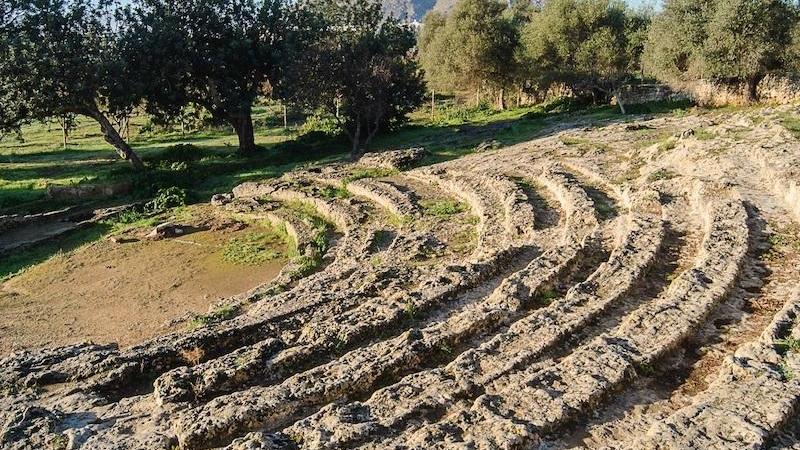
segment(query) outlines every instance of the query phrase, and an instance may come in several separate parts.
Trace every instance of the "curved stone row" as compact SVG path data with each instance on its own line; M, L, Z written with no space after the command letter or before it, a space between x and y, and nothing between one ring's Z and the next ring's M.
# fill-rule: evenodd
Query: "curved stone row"
M148 374L158 374L187 363L182 352L202 349L205 358L212 358L218 354L223 354L239 347L256 343L271 333L269 322L313 305L319 295L308 295L309 291L317 290L321 283L330 284L346 278L353 273L358 264L351 264L349 268L339 264L300 283L297 289L271 296L260 302L270 304L263 314L258 302L247 313L225 322L190 332L176 333L160 337L121 352L103 347L99 352L77 354L68 348L61 352L54 352L63 358L59 360L51 359L46 372L30 364L24 352L3 359L2 384L10 384L26 378L28 384L45 384L51 379L55 382L92 378L91 382L85 384L84 389L105 392L125 389L132 379L147 379ZM295 200L309 201L345 232L345 238L341 239L341 252L351 256L355 249L368 249L375 234L371 231L365 231L358 225L364 216L353 210L341 205L337 206L319 199L312 200L303 194L278 187L253 183L243 185L235 190L238 199L258 198L267 195L274 195L288 201ZM298 299L306 299L307 303L298 303ZM287 305L289 309L283 308L279 305Z
M400 217L418 217L421 213L420 208L412 193L400 189L395 185L386 181L365 179L352 182L347 185L347 190L355 195L367 198L386 209L393 214Z
M189 412L179 425L181 442L187 447L204 446L208 439L232 428L231 423L246 424L245 429L256 427L275 427L285 422L304 407L323 404L341 396L369 390L377 379L384 379L415 368L433 355L454 347L480 332L488 332L506 322L530 306L537 296L533 293L563 275L578 256L585 236L592 230L579 229L570 233L578 236L567 249L548 252L525 269L526 274L535 273L537 281L529 280L533 294L523 298L511 298L505 294L505 282L491 295L419 330L413 329L394 339L355 350L332 362L292 377L280 386L241 393L242 398L226 398L205 406L201 410ZM197 417L208 418L198 422Z
M759 449L796 414L800 401L800 380L794 374L800 373L800 349L797 344L800 340L800 285L758 340L743 345L726 358L715 381L702 393L694 398L691 405L682 408L653 426L644 437L630 444L630 448L647 449Z
M246 366L253 362L259 363L279 361L287 371L284 375L271 364L266 367L266 376L277 380L291 373L292 368L302 367L304 361L313 361L308 352L333 351L330 340L316 338L311 344L285 348L285 343L268 340L248 348L242 348L221 358L217 367L222 368L235 361L239 365ZM423 290L427 289L435 303L452 297L470 286L479 284L498 270L503 267L504 261L518 252L511 247L497 251L493 257L476 261L460 267L454 266L445 267L437 273L427 275L427 282L420 283ZM193 383L184 383L188 379L178 376L178 383L169 383L167 378L190 369L183 368L172 372L169 377L161 379L157 384L157 397L162 394L166 397L176 394L172 389L177 387L177 399L185 398L185 390L181 392L181 385L185 388ZM377 322L372 316L373 311L369 307L363 308L365 320L354 320L350 322L356 329L367 330L370 322ZM247 371L234 371L230 386L238 384L237 390L247 386L247 381L238 377ZM327 333L331 327L345 326L332 319L318 329ZM283 197L283 194L272 192L269 197L287 200L298 198L293 193L291 197ZM349 339L354 343L359 342L360 336L356 334ZM212 370L209 374L214 378L222 372ZM216 360L199 366L216 365ZM263 365L256 373L265 374ZM395 307L396 312L404 311ZM347 341L341 340L336 346ZM274 351L278 352L273 359ZM393 321L398 318L396 313ZM426 300L424 295L420 300ZM446 276L452 279L447 281Z
M449 173L456 174L462 183L468 183L474 180L476 187L481 189L488 188L500 199L505 212L505 227L506 231L517 245L524 245L530 242L535 230L529 225L535 222L534 210L526 194L519 184L502 174L498 173L491 174L467 172L454 170Z
M493 190L480 186L480 181L471 176L462 174L452 173L443 169L434 168L432 169L419 169L407 173L408 176L419 181L434 185L447 191L452 195L463 200L469 204L474 214L479 217L478 232L478 247L472 255L479 258L491 253L497 249L507 247L514 242L512 231L506 228L504 210L502 209L503 199L498 197Z
M394 430L402 428L404 422L416 420L430 413L452 405L457 399L472 396L479 392L479 386L497 376L497 372L538 354L563 339L565 335L579 328L625 293L637 278L641 277L657 253L664 233L660 217L645 213L632 219L627 236L622 245L613 252L609 260L603 264L584 282L572 288L564 298L536 310L512 324L510 328L476 348L466 351L447 367L413 375L396 384L377 392L368 402L328 408L319 414L297 424L287 431L290 435L299 437L307 448L334 448L347 447L367 438L388 435ZM519 272L507 280L495 293L495 302L502 304L541 301L537 293L548 282L542 261L562 253L575 255L575 249L581 246L580 239L567 242L563 248L549 252L531 265L530 270ZM351 414L358 410L358 419L354 423ZM527 286L523 291L517 287L523 283Z
M600 336L554 365L549 366L535 366L486 387L486 392L474 402L466 402L448 412L444 420L423 427L403 439L403 445L441 447L450 442L460 442L476 448L524 448L537 444L541 432L547 432L571 419L586 413L588 408L616 389L640 367L646 366L678 346L694 331L725 296L735 281L748 248L747 214L740 199L728 200L711 200L706 235L694 267L677 277L663 297L634 311L613 331Z
M497 268L491 267L514 253L511 248L497 254L500 259L495 261L491 258L464 266L449 266L423 275L419 291L410 293L400 289L382 292L377 296L360 296L354 291L348 299L336 303L336 315L322 321L317 310L310 322L304 322L302 332L288 341L284 339L280 347L287 347L277 354L261 352L258 346L254 349L245 348L199 366L179 368L163 376L156 384L156 398L162 402L184 401L194 396L214 396L251 385L256 380L263 385L278 381L289 374L292 370L318 358L320 354L330 353L333 348L345 348L380 329L404 320L411 309L416 314L425 314L427 310L469 288L492 274ZM313 201L308 195L292 190L279 189L259 192L284 201L295 200ZM261 315L261 308L275 311L276 305L272 302L255 308L255 315ZM533 227L533 212L531 208L529 227ZM348 309L345 305L358 303L354 309ZM512 191L515 201L519 201L518 192ZM294 305L300 300L292 299Z

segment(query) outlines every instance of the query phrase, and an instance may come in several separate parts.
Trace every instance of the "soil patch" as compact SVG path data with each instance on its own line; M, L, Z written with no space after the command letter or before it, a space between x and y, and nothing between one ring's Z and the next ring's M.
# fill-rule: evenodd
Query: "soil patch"
M0 285L0 356L16 350L87 341L102 343L117 342L123 347L134 344L184 325L167 325L171 320L194 313L203 313L218 299L241 293L274 278L286 262L282 257L257 265L238 265L225 261L222 255L226 244L235 238L244 238L260 230L252 226L242 230L201 231L180 238L119 244L108 240L99 241L67 254L58 255L43 263ZM280 252L286 255L285 248L275 248Z

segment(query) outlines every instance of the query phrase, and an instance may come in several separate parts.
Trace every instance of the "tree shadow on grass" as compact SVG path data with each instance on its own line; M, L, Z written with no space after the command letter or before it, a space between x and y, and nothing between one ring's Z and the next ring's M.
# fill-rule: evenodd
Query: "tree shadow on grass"
M63 236L20 250L0 256L0 282L3 282L30 267L41 263L58 254L71 252L81 246L102 238L110 229L110 225L104 224L94 224L88 227L70 232Z

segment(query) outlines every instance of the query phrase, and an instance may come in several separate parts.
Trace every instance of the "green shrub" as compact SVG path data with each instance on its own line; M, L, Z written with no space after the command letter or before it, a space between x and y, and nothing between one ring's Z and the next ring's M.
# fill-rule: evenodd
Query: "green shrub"
M335 117L328 115L318 113L308 117L300 129L301 134L318 133L328 136L338 136L342 131Z
M145 205L145 211L151 213L160 212L172 208L186 205L187 196L187 192L185 189L173 186L165 189L160 189L154 198Z
M192 144L178 144L165 149L162 153L151 159L157 161L178 162L182 162L186 163L200 160L208 153L203 149Z
M189 323L189 329L192 330L206 326L210 324L229 320L237 315L240 310L240 307L229 305L224 305L207 314L195 316Z

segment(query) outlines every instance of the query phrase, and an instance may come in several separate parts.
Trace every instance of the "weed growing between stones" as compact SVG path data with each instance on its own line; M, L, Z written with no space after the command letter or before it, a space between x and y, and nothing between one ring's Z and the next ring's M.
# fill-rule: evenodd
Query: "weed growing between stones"
M423 202L422 204L425 214L432 216L450 216L464 212L468 210L468 206L464 203L451 200L438 200L440 201Z
M231 319L237 315L240 310L238 307L229 305L224 305L207 314L195 316L189 323L188 328L192 330L207 326L212 323L216 323Z

